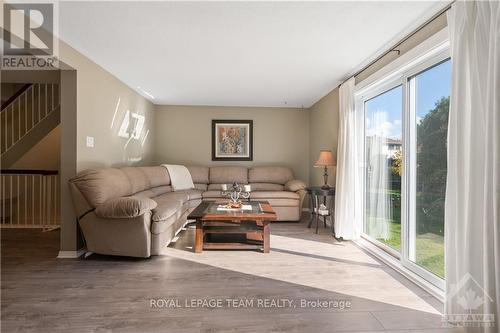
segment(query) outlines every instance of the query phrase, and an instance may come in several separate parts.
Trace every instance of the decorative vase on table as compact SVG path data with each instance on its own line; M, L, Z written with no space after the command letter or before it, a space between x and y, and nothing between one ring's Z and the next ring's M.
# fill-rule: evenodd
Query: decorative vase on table
M247 199L250 197L251 187L250 185L244 185L242 186L234 182L229 188L227 184L221 184L221 194L226 197L231 198L227 206L230 208L241 208L242 204L240 199Z

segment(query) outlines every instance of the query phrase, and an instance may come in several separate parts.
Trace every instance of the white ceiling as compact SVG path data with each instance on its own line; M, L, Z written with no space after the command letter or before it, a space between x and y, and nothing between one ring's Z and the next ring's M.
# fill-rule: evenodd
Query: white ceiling
M429 17L446 4L430 1L400 2L370 2L109 2L60 2L59 33L62 39L146 97L158 104L184 105L309 107L335 87L363 63L373 57L406 31Z

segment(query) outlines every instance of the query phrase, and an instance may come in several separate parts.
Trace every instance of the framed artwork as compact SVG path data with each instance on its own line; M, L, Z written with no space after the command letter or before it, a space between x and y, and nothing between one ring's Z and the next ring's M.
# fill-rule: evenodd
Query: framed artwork
M253 161L253 120L212 120L212 161L221 161L225 160L230 161Z

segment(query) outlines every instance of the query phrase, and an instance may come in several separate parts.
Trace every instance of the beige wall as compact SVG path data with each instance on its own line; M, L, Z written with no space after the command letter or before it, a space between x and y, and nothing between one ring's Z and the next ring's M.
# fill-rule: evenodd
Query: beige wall
M153 159L153 133L151 133L154 121L154 105L108 72L66 44L61 42L59 46L60 59L77 71L77 171L94 167L131 165L138 164L151 164ZM118 132L128 110L144 115L146 119L144 127L139 140L129 140L118 136ZM94 148L86 148L86 136L94 137Z
M51 131L41 140L37 143L9 168L13 169L24 169L47 170L59 170L60 164L60 126L58 126Z
M335 158L336 156L338 131L338 120L339 100L338 89L334 89L311 107L309 111L310 117L309 130L310 134L309 147L310 154L309 163L311 167L309 171L309 181L311 185L321 185L324 183L323 178L323 169L312 167L316 161L319 155L320 149L328 149L333 151ZM329 177L328 182L331 186L335 186L335 167L328 169Z
M156 158L157 163L173 163L207 165L281 165L291 167L294 171L296 177L307 182L309 173L309 115L307 109L289 108L213 107L183 106L156 106L155 144ZM254 160L250 162L227 162L211 161L211 119L249 119L254 121Z

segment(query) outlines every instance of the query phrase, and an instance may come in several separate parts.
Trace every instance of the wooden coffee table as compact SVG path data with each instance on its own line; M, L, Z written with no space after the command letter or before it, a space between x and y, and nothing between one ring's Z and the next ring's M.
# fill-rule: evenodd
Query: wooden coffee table
M268 202L256 202L252 201L243 203L246 205L251 205L251 210L237 210L223 211L216 209L222 202L206 201L199 204L188 217L188 219L196 220L195 253L200 253L204 250L213 249L256 249L261 250L265 253L269 253L270 247L270 234L269 223L277 218L276 214ZM240 240L230 239L226 239L231 236L236 239L239 235ZM216 240L216 236L222 236L225 238Z

